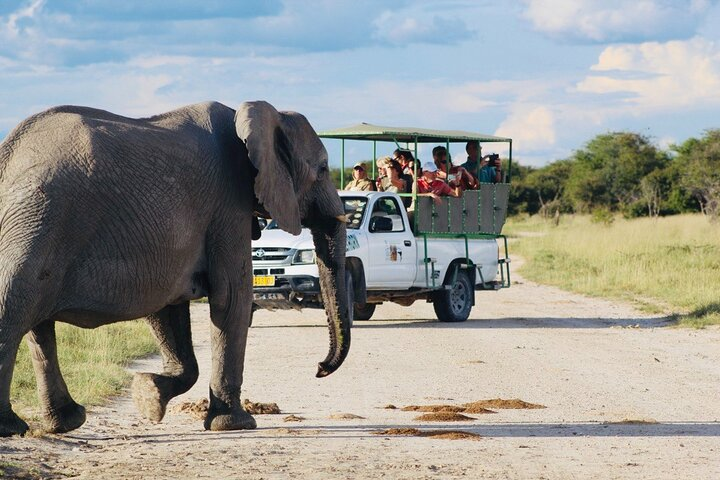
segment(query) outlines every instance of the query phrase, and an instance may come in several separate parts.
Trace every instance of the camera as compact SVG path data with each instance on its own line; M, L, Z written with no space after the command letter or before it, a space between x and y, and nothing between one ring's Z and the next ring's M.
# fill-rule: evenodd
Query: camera
M490 163L497 163L500 157L499 158L499 154L493 153L494 154L489 154L488 157Z

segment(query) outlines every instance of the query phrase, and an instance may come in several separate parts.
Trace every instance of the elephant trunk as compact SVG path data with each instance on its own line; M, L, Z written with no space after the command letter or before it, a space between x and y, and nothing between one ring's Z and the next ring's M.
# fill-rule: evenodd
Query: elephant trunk
M331 217L319 224L311 225L311 229L313 237L319 274L321 293L327 317L330 341L329 351L326 358L318 364L317 377L324 377L332 373L340 367L349 351L351 337L349 312L353 305L348 305L348 296L346 291L345 274L346 224Z

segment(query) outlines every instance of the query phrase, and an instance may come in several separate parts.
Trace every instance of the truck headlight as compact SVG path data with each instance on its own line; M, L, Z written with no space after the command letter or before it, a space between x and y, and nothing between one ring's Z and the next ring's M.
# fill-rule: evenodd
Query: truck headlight
M294 256L292 262L294 264L311 264L315 263L315 255L314 250L298 250Z

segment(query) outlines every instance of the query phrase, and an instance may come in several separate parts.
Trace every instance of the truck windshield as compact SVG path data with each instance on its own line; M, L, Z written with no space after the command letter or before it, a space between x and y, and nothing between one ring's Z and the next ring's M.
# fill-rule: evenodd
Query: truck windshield
M363 217L367 203L367 198L360 197L354 198L356 197L348 198L343 198L345 212L348 217L347 229L359 229L363 219Z
M346 214L348 217L347 229L359 229L361 224L367 203L367 198L359 197L354 197L350 198L343 198L344 208ZM275 220L267 220L267 224L263 228L261 223L261 228L268 230L274 230L280 228Z

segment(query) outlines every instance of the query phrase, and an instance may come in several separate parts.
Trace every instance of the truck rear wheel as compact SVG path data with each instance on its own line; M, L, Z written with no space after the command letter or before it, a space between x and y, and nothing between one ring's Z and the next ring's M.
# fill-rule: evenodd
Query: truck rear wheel
M376 304L371 303L367 303L362 306L356 303L354 305L354 320L369 320L372 316L376 308Z
M466 321L469 316L473 303L474 290L468 274L463 270L459 270L456 275L454 282L449 285L449 288L436 292L433 299L433 306L438 320L442 322L461 322Z

